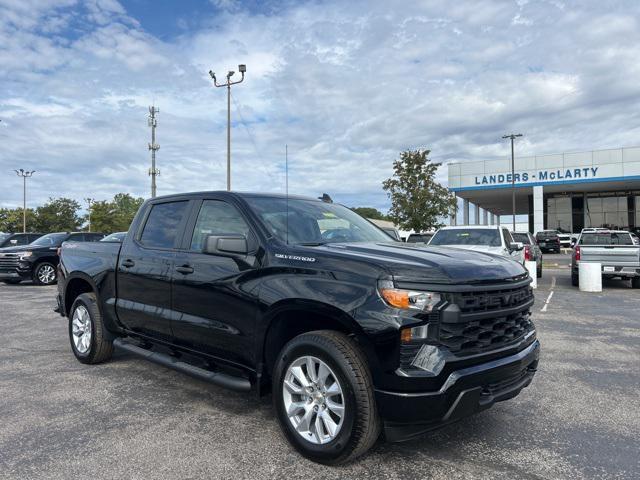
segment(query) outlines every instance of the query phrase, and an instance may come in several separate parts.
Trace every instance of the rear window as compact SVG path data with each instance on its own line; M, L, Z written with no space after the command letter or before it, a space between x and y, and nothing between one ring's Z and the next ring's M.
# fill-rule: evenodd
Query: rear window
M410 234L407 240L408 243L426 243L431 239L432 235L428 234Z
M580 238L580 245L634 245L633 241L629 233L585 233Z
M175 243L179 225L185 213L188 201L180 201L157 204L153 206L145 224L140 240L143 245L148 247L165 248L173 248Z
M501 246L501 240L497 229L452 229L450 230L440 230L434 235L429 244L432 245L472 245Z
M515 232L511 234L515 242L519 242L528 245L532 244L531 243L528 234L524 233L519 233Z

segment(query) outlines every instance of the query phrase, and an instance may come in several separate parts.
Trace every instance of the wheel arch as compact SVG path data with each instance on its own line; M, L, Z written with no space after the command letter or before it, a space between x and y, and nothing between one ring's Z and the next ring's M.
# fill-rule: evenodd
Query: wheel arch
M354 338L369 357L366 352L369 348L368 342L361 327L350 314L332 305L316 301L302 300L287 300L274 305L264 316L266 328L262 341L259 358L264 362L264 369L268 376L272 373L278 354L287 342L301 334L316 330L333 330L338 331Z
M97 290L94 283L89 276L81 272L72 274L68 277L65 285L64 296L64 312L66 316L69 316L71 312L71 308L76 298L83 293L93 293L97 296ZM98 302L98 307L100 310L100 306Z

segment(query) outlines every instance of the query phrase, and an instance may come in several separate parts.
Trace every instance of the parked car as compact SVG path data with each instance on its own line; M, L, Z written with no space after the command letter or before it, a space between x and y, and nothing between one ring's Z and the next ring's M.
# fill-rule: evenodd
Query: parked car
M630 233L630 234L635 245L640 245L640 237L639 237L634 233Z
M557 231L553 230L544 230L537 233L535 237L539 247L542 252L560 253L561 249L561 242Z
M534 301L530 278L522 265L499 256L448 248L418 248L414 245L390 242L386 234L345 206L300 197L226 192L206 192L153 198L143 203L122 243L63 244L59 271L58 312L67 317L71 348L78 361L91 365L110 359L114 346L222 386L261 395L272 391L275 414L286 437L300 453L318 463L337 464L361 455L375 443L382 429L388 441L406 440L515 396L532 381L538 363L539 345L529 311Z
M453 226L443 227L438 230L430 240L429 245L446 246L459 248L489 253L506 257L516 261L524 265L524 245L514 240L506 227L496 226L488 226L476 225L474 226Z
M411 233L407 238L406 242L409 243L423 243L427 244L433 236L433 233Z
M571 248L572 246L571 242L572 238L572 234L566 233L559 231L557 231L558 238L560 242L561 248Z
M106 236L99 241L103 242L122 242L126 236L126 232L116 232Z
M572 260L572 282L573 286L579 286L579 264L587 262L600 263L603 278L608 278L612 277L629 278L633 288L640 288L640 246L636 245L629 231L609 230L591 230L585 229L581 234L573 251Z
M28 245L10 247L0 250L0 281L10 284L16 284L31 278L36 285L50 285L56 282L56 270L59 260L57 251L64 241L73 241L90 242L97 241L103 238L105 234L97 233L73 232L58 232L45 235L40 237Z
M28 244L32 242L44 234L38 233L0 233L0 249L10 247L24 245Z
M536 261L536 266L537 278L542 278L543 260L543 255L533 235L528 232L512 232L512 237L514 241L522 243L524 246L524 261Z

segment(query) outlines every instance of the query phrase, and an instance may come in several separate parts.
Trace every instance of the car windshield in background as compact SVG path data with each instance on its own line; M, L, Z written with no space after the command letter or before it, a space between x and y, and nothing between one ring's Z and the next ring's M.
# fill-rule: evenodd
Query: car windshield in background
M429 244L432 245L482 245L499 247L501 244L499 233L497 229L453 229L449 230L440 230L433 236Z
M126 232L116 232L118 233L113 233L107 236L100 240L102 242L121 242L123 241L125 236L126 236Z
M45 235L39 238L30 244L34 246L53 246L61 244L63 240L69 236L65 233L53 233L51 234Z
M266 197L246 197L245 199L257 213L268 230L276 237L283 242L291 244L297 244L318 245L327 243L350 242L388 242L393 241L387 234L351 210L341 205L310 200Z
M586 233L581 236L580 241L580 245L635 245L629 233L622 232L620 233Z
M531 243L528 235L529 234L523 233L512 232L512 237L515 242L520 242L524 244L528 245Z

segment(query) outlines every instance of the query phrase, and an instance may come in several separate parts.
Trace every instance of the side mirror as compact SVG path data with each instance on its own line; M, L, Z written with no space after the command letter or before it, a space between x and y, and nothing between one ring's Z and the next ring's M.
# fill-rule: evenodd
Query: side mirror
M248 243L246 238L244 235L236 234L231 235L207 235L202 253L211 254L232 256L235 255L246 255L248 252Z
M18 240L16 239L12 239L8 242L12 245L16 245L18 244Z
M521 242L511 242L509 245L509 249L512 251L519 251L523 250L524 246L525 245Z

